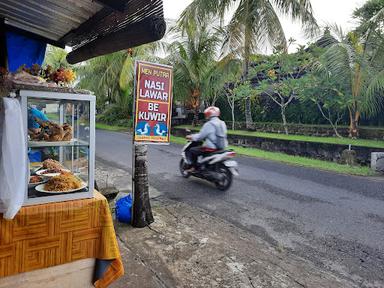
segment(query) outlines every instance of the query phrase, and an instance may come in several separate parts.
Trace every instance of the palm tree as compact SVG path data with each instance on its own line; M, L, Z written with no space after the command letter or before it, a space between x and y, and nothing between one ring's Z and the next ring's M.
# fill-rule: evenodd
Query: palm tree
M312 8L309 0L203 0L195 0L184 10L178 23L183 27L187 27L202 18L212 17L213 15L217 15L223 24L224 16L234 9L234 12L226 28L225 46L229 49L231 53L237 53L244 59L243 63L242 82L247 81L249 72L250 56L265 45L286 47L286 41L284 33L278 14L289 16L295 20L300 20L302 25L308 34L313 34L317 29L316 21L312 13ZM245 103L246 124L248 129L252 123L251 102L251 97L247 97Z
M173 41L168 48L169 52L168 60L174 65L174 94L176 99L187 99L194 112L194 116L193 125L196 125L198 120L198 114L202 99L215 98L219 90L223 88L224 84L230 75L229 70L234 69L231 57L224 57L218 61L218 53L222 37L222 30L210 29L205 23L199 23L199 25L187 27L183 32L176 27L174 29L178 35L180 40Z
M349 136L353 138L358 137L358 124L362 114L369 116L374 116L379 112L384 102L384 63L383 58L378 59L372 56L376 54L368 44L364 41L355 33L351 32L344 36L340 27L337 31L340 42L332 45L322 56L317 64L317 69L325 75L332 78L338 82L341 87L339 93L342 93L347 99L347 107L349 114L350 121L349 130Z
M120 89L119 82L120 73L127 55L127 51L120 51L118 52L94 58L82 63L77 69L77 73L79 81L77 85L78 88L87 89L93 91L96 96L97 103L98 108L104 109L106 103L117 103L124 95Z
M135 60L144 60L160 62L162 61L154 55L155 50L158 49L159 44L155 44L151 43L137 47L94 58L87 61L76 67L79 82L76 87L93 91L96 95L97 107L101 110L115 115L116 120L128 119L131 115L133 98L134 72L134 66Z
M360 25L356 29L356 33L361 36L363 42L366 47L366 53L369 54L372 59L372 63L376 63L379 65L384 65L383 61L381 61L384 57L384 31L383 27L384 23L384 0L371 0L366 2L363 6L358 9L354 10L354 17L359 19Z

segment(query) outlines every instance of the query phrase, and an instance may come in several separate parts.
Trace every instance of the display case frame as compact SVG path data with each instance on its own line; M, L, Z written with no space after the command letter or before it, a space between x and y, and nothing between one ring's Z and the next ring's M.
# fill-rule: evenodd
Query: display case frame
M19 90L18 95L20 97L23 116L24 130L27 148L37 147L74 147L76 146L75 142L71 143L65 142L50 142L32 143L28 139L28 99L31 98L46 100L61 101L78 101L89 102L89 142L81 146L88 146L88 191L73 192L65 194L41 196L33 198L29 197L28 181L26 181L25 189L24 206L46 203L65 201L86 198L92 198L94 194L94 182L95 160L95 129L96 97L91 94L82 94L62 92L53 92L42 90L41 91L35 90ZM60 112L60 122L63 122L63 114ZM63 149L59 148L61 154Z

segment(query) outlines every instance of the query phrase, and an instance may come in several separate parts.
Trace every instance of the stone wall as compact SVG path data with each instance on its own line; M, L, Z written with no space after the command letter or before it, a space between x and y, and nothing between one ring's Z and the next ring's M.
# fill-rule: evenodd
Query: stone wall
M281 152L290 155L302 156L315 159L337 162L341 162L341 155L343 150L348 149L347 145L332 144L312 142L277 139L251 136L235 135L228 135L228 141L230 145L240 146L244 147L255 148L268 151L277 152ZM384 152L384 146L382 149L359 146L352 146L352 150L356 151L356 161L361 165L370 166L371 152ZM176 136L184 137L186 133L185 129L177 128L172 128L172 134Z
M324 125L318 125L296 124L288 124L289 133L292 135L304 135L309 136L328 137L332 137L336 135L333 130L330 126ZM284 128L281 123L263 122L255 122L249 130L254 131L272 133L284 133ZM359 128L360 138L363 139L367 139L384 140L384 128L362 127ZM190 124L187 119L172 119L172 126ZM338 133L344 137L348 137L348 127L343 126L338 128ZM243 122L235 122L235 129L240 130L246 130L245 123ZM232 123L228 120L226 123L228 127L232 127ZM204 123L202 120L200 124Z
M289 133L293 135L304 135L308 136L329 137L336 136L332 128L326 125L315 125L293 124L288 124ZM269 123L255 122L249 130L254 131L272 133L284 133L284 128L282 124L278 123ZM359 127L360 138L365 139L371 139L384 140L384 128ZM348 137L348 127L343 126L338 129L339 134L345 137ZM245 130L245 122L236 122L235 125L235 129L241 130ZM231 122L226 122L228 127L231 127Z

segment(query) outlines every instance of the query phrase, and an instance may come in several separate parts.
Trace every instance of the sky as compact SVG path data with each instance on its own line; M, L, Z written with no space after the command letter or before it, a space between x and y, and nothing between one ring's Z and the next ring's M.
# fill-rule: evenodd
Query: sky
M363 5L368 0L311 0L314 14L320 26L326 26L330 24L336 24L342 27L344 31L350 31L355 25L355 23L351 16L354 9ZM311 40L306 38L300 28L300 25L296 23L292 23L290 19L286 19L282 18L282 24L284 28L287 39L294 38L298 44L305 45ZM187 5L193 1L189 0L163 0L165 17L172 19L177 19L180 14ZM291 48L295 50L295 47Z

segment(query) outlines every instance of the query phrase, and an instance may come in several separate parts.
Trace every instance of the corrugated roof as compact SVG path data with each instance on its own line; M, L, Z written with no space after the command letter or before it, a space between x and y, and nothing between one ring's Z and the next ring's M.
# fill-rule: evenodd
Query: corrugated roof
M91 0L5 0L0 0L0 13L1 17L5 18L5 23L9 25L38 35L54 41L58 41L66 34L79 26L103 8L103 6Z

